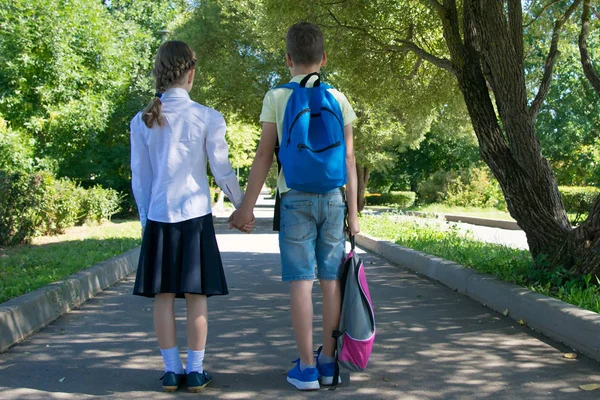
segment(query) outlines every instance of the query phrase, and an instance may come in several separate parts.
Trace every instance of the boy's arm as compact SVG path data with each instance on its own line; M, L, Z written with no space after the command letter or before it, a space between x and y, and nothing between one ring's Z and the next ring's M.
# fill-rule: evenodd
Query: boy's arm
M275 123L263 122L261 138L259 144L252 166L244 199L240 208L234 213L231 224L238 229L252 220L253 210L272 163L277 137L277 127Z
M350 235L355 235L360 232L358 217L357 201L358 185L356 167L356 163L353 145L353 130L351 122L344 127L344 133L346 145L346 157L347 177L348 179L346 188L347 190L348 216L348 227Z

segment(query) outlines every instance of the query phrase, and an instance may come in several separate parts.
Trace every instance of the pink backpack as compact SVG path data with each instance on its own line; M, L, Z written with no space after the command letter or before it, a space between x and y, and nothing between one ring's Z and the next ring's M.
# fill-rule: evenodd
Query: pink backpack
M336 355L339 365L351 371L363 371L367 366L374 342L376 330L374 311L368 286L363 262L356 253L354 236L350 236L351 250L343 263L341 279L342 299L342 306L339 327L333 334L337 341L337 350ZM339 367L336 363L336 372L333 379L334 385L338 382Z

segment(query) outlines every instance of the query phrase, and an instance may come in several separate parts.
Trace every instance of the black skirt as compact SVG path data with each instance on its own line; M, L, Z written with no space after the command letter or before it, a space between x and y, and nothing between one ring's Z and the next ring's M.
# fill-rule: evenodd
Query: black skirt
M148 297L153 297L157 294L164 293L175 293L176 297L183 298L185 293L196 294L203 294L208 296L229 294L213 224L212 213L204 216L177 223L165 223L148 220L145 228L133 294Z

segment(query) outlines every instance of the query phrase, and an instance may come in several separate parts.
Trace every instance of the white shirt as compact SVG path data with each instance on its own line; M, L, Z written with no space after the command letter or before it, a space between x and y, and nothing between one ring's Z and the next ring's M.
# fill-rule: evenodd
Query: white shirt
M137 204L142 226L146 225L147 219L159 222L174 223L196 218L211 213L210 191L207 175L207 156L216 182L237 208L242 204L243 196L237 178L228 159L228 145L225 139L226 126L223 116L215 110L192 101L185 89L173 88L164 92L161 99L162 107L161 114L164 122L162 128L155 123L152 128L147 128L141 118L142 112L138 113L131 121L131 164L133 193Z

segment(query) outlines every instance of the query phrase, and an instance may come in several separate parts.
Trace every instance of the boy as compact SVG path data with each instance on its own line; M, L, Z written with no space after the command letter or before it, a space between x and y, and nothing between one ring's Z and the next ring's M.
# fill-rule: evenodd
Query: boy
M323 385L332 385L335 363L335 342L331 333L338 328L340 313L340 297L339 270L345 254L345 241L344 222L345 206L341 187L322 194L301 192L287 187L283 168L278 175L278 190L281 197L281 225L279 239L282 268L282 280L290 282L291 315L293 328L300 357L295 367L289 371L287 381L300 390L319 390L319 376ZM293 91L287 88L275 88L266 94L260 119L262 123L262 135L252 167L243 204L231 217L231 226L240 228L251 221L253 209L272 162L276 142L282 143L282 126L287 103ZM286 62L292 76L292 82L300 82L309 74L318 73L327 60L322 33L317 25L304 22L293 25L288 31L286 41ZM359 233L357 210L357 181L354 156L352 123L356 116L346 97L335 89L328 89L338 102L343 116L344 137L346 146L345 160L347 171L348 228L351 235ZM312 322L313 316L312 289L316 264L323 296L323 349L315 361L313 354ZM312 87L318 76L314 75L308 81L305 87Z

